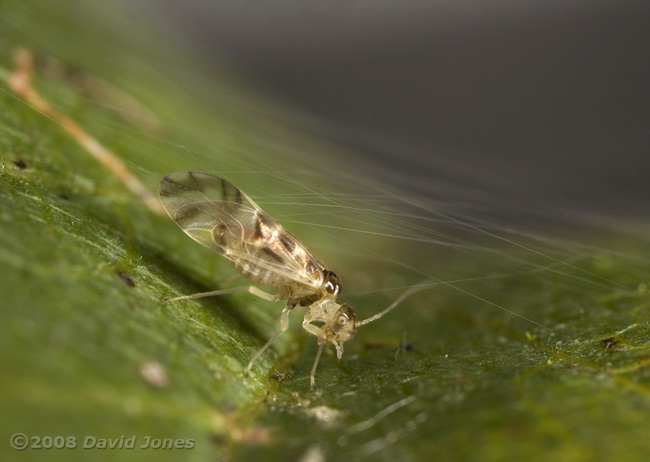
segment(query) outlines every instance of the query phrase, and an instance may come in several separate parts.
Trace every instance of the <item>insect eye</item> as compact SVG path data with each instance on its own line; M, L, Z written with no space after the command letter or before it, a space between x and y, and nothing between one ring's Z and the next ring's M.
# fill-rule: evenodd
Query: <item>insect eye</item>
M325 285L325 289L328 293L333 294L335 294L338 290L338 286L331 281L327 281Z
M348 323L349 319L347 316L348 315L342 315L338 317L337 322L338 324L342 326Z
M326 292L332 295L336 295L340 290L340 281L337 275L330 271L324 270L324 281L323 286Z

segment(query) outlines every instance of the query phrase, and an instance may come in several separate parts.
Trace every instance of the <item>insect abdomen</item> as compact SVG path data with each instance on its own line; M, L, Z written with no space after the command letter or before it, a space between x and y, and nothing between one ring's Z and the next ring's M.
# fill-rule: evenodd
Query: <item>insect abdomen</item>
M277 273L264 268L256 264L241 260L236 261L230 260L233 267L243 276L255 283L266 286L277 287L284 285L286 283L286 279L282 277L278 277Z

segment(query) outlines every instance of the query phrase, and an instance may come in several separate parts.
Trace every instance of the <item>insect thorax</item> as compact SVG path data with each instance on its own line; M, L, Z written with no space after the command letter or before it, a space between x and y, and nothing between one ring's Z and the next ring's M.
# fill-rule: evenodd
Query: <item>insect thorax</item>
M304 285L292 285L279 287L275 295L278 300L288 300L290 305L296 306L298 305L308 307L324 300L335 300L340 291L340 280L336 274L324 268L321 273L320 282L318 286Z

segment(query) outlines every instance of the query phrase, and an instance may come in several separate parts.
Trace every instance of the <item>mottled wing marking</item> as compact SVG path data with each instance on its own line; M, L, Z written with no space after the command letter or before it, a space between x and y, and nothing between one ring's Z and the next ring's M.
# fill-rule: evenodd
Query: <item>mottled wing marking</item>
M278 287L288 287L303 286L305 292L321 286L324 267L301 243L264 212L243 192L226 180L201 172L177 172L166 176L161 182L159 192L164 207L172 219L186 234L199 243L225 256L241 274L257 284Z

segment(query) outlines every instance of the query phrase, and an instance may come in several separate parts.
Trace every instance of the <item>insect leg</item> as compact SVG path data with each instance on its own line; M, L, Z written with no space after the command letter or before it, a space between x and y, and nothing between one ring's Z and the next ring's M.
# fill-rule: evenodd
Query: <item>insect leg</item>
M303 321L302 326L305 330L315 336L319 339L319 343L325 336L324 331L319 327L311 324L307 321Z
M279 337L283 333L288 329L289 325L289 313L295 305L293 304L287 304L283 310L281 314L281 326L280 331L270 338L264 346L252 357L245 370L245 376L249 376L248 375L254 363ZM259 291L263 293L265 292Z
M312 389L315 389L315 373L323 350L325 345L325 343L321 343L317 352L317 354L311 370L310 377L310 384Z
M165 299L165 302L172 302L181 300L194 299L212 296L222 295L246 291L263 299L269 301L277 301L275 295L269 294L254 286L243 286L234 288L218 290L193 294L189 295L170 298Z

